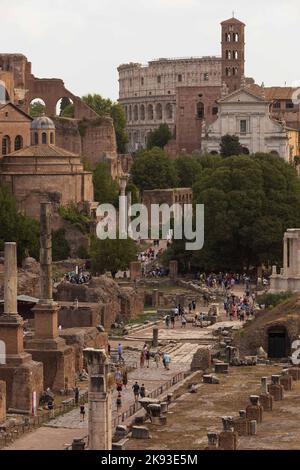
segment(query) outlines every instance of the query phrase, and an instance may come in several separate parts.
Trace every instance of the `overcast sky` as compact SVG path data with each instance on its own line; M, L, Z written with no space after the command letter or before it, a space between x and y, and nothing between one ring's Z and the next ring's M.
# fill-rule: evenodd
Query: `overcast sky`
M155 58L212 55L220 55L220 22L231 17L234 9L236 17L246 23L246 75L254 77L259 84L284 86L285 82L289 85L300 85L300 66L298 49L300 21L300 0L294 0L183 0L0 0L0 36L1 52L25 54L32 63L34 75L41 78L62 78L70 91L79 96L90 92L117 99L118 95L118 81L117 66L122 63L133 62L145 62Z

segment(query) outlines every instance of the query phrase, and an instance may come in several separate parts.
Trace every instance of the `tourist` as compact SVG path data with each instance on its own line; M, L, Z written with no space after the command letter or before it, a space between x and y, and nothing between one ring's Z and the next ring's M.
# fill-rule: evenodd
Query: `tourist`
M166 316L165 320L166 326L168 329L170 325L170 316L168 316L170 315Z
M76 387L74 391L75 404L77 405L79 404L79 400L80 392L78 387Z
M147 364L147 368L151 367L150 366L150 357L151 357L149 349L148 351L147 349L145 357Z
M118 353L119 361L124 361L123 356L123 348L121 344L122 343L119 343L118 348Z
M145 360L145 354L144 349L141 353L140 358L140 368L144 368Z
M120 410L122 407L122 398L121 393L119 393L117 399L116 403L117 405L117 411L121 411Z
M83 404L81 405L80 406L80 415L81 421L84 421L85 419L85 405Z
M182 328L186 328L187 320L184 314L182 317Z
M146 391L145 386L143 383L140 389L140 396L141 398L145 398L146 396Z
M117 369L117 371L115 373L115 381L116 383L120 383L122 380L122 374L120 370L121 369Z
M171 326L173 330L175 327L175 315L173 312L171 315Z
M122 383L117 383L117 387L116 388L118 393L121 393L123 391L123 387Z
M138 383L139 382L135 382L135 383L132 387L135 399L135 401L138 401L139 396L140 392L140 387Z
M169 354L165 353L164 356L164 362L165 368L166 370L170 370L170 369L169 365L170 367L171 358Z
M161 359L160 356L159 352L156 352L154 356L154 360L156 364L157 368L159 368L160 360Z
M111 346L108 342L108 354L110 358L111 355Z
M192 302L193 311L197 310L196 309L196 301L195 300L193 301Z

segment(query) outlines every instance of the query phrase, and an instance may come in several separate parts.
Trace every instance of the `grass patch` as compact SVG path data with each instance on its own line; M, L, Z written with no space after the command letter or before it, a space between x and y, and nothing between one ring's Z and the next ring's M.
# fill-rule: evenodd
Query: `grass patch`
M280 304L290 299L293 295L293 293L289 291L285 292L282 292L277 294L267 293L257 297L257 303L260 305L265 305L265 309L270 309L275 307Z

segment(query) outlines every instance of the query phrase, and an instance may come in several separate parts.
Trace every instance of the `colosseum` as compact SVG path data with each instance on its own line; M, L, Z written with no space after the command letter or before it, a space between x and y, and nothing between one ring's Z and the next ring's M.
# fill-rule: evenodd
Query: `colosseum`
M119 101L124 107L126 116L129 139L129 151L134 152L146 146L148 134L162 123L167 123L174 136L176 131L176 116L177 90L185 88L196 87L203 91L207 90L209 94L213 88L217 89L216 99L220 98L223 84L227 85L227 93L240 87L244 73L245 47L244 34L245 24L234 18L221 22L222 30L222 55L216 56L181 58L176 59L170 58L162 58L151 61L145 65L138 63L121 64L118 69L119 75ZM199 114L199 119L203 118L200 108L194 112ZM214 104L212 105L210 114L213 115Z

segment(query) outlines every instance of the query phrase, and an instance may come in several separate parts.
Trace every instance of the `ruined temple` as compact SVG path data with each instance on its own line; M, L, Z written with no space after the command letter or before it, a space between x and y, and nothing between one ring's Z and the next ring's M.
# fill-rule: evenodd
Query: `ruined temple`
M59 146L66 150L86 157L93 167L104 158L109 158L116 166L117 158L117 148L115 132L112 118L107 115L100 118L97 113L78 97L65 88L63 80L55 78L38 78L33 75L31 64L23 54L0 54L0 106L8 101L27 114L29 113L30 104L38 99L44 103L46 115L54 119L57 132L56 139ZM68 98L74 106L74 118L62 118L57 115L57 106L62 98ZM1 125L0 130L1 141L7 136L12 140L10 134Z

